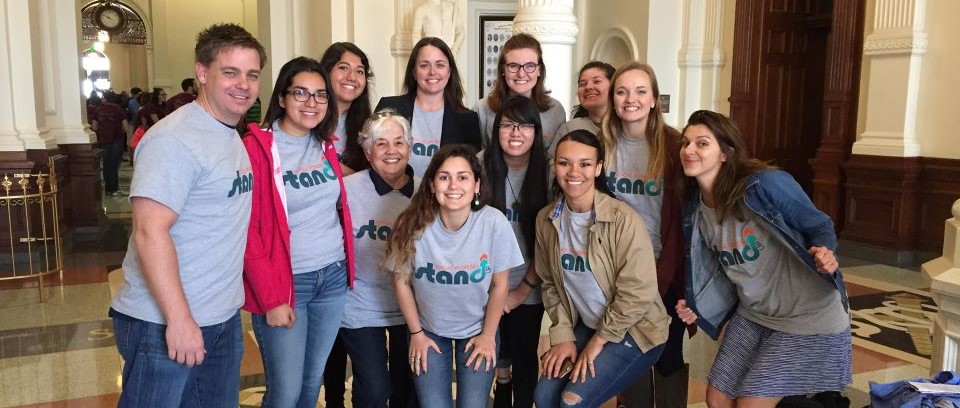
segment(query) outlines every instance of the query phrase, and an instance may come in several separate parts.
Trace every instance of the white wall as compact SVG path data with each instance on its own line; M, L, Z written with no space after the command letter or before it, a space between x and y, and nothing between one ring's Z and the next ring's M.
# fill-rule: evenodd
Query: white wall
M960 64L960 54L957 47L957 40L960 36L960 27L956 23L957 16L960 16L960 1L927 1L926 28L928 36L928 48L922 62L916 131L923 156L954 159L960 159L960 146L955 119L960 105L960 73L957 69Z

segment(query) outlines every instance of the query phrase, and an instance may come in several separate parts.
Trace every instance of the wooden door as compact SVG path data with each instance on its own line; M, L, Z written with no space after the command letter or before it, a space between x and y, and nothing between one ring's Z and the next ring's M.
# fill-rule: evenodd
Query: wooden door
M820 144L827 44L831 25L833 0L738 0L736 5L733 78L731 97L731 116L738 124L754 157L770 161L794 175L808 194L812 193L813 172L810 164Z

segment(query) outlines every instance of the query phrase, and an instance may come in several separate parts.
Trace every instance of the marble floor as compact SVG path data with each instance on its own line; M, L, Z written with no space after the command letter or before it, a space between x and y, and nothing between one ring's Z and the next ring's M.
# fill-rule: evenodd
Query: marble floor
M119 394L121 362L114 345L111 323L107 315L111 292L109 272L120 267L130 230L130 209L126 198L103 197L108 222L101 232L93 236L75 236L64 239L64 269L62 275L47 279L39 289L36 280L18 281L0 281L0 407L114 407ZM845 392L853 408L869 405L868 382L883 382L928 376L932 317L937 312L918 271L871 263L844 257L841 262L845 272L853 310L854 354L854 382ZM686 357L690 364L691 382L688 404L704 407L705 379L718 345L701 333L687 340ZM241 404L245 407L259 406L263 383L262 368L252 333L248 331L245 340L246 351L241 370ZM124 163L121 178L127 184L130 176L130 163ZM245 326L249 330L249 319L246 315Z

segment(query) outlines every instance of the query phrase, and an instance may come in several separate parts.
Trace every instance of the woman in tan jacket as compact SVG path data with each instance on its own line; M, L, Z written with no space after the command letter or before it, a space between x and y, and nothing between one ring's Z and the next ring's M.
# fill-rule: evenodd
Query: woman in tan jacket
M554 167L557 185L563 194L556 202L540 211L537 218L536 271L543 281L543 306L553 322L549 332L551 348L541 357L544 374L536 388L536 405L542 407L595 407L612 397L649 370L662 353L670 320L659 295L653 249L643 221L628 205L611 197L603 180L604 145L590 132L578 130L564 136L558 141Z

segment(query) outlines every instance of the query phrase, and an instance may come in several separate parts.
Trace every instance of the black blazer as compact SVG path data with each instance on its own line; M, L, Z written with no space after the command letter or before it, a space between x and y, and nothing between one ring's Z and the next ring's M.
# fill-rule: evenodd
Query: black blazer
M468 144L479 150L481 149L481 139L479 118L476 112L468 109L460 111L445 103L442 122L441 139L441 146L449 144ZM412 117L414 109L415 92L406 94L381 98L374 112L387 108L393 109L412 123Z

